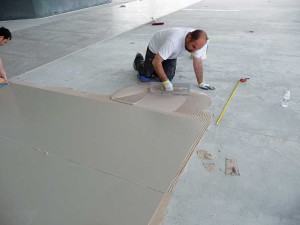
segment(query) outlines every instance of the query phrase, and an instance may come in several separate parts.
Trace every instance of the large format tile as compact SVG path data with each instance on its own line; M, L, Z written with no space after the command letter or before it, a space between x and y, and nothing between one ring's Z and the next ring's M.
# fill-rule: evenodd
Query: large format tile
M0 90L1 113L0 122L1 128L0 135L9 139L33 148L38 148L60 158L67 159L88 167L118 176L130 181L165 192L174 178L183 161L200 134L200 129L206 124L199 120L177 117L139 109L119 103L119 104L98 101L22 86L12 84Z
M71 225L94 224L121 224L134 225L147 224L155 210L159 202L162 197L162 193L146 188L137 185L98 171L58 157L50 153L47 155L40 151L36 150L29 146L23 145L0 137L0 224L47 225L60 224Z

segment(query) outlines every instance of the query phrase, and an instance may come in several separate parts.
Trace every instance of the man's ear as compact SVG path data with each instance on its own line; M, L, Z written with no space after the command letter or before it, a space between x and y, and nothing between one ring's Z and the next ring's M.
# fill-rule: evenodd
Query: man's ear
M191 39L191 32L189 32L186 36L186 40L188 43Z

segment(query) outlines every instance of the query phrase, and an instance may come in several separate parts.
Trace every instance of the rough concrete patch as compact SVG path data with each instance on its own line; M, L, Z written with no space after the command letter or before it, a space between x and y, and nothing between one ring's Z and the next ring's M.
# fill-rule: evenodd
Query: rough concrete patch
M240 176L239 168L238 167L237 160L235 159L227 159L226 157L225 162L225 174L227 175L231 175Z
M207 151L205 150L199 150L198 149L197 154L200 159L204 159L211 160L213 159L213 155Z
M210 172L213 171L215 167L215 163L210 162L208 163L203 163L204 168L208 171Z

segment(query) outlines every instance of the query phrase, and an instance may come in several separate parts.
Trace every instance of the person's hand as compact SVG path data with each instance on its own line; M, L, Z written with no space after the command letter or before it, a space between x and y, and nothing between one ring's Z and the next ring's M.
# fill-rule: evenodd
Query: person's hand
M0 85L1 85L5 84L5 80L1 77L0 78Z
M7 77L5 72L4 70L1 74L0 72L0 77L4 79L4 83L8 83Z
M173 92L173 87L172 83L168 80L167 80L163 82L162 82L166 91L171 92Z
M198 87L205 90L214 90L215 88L215 87L209 84L203 82L200 84L198 84Z
M5 83L8 83L8 80L6 74L4 74L3 78L5 81Z

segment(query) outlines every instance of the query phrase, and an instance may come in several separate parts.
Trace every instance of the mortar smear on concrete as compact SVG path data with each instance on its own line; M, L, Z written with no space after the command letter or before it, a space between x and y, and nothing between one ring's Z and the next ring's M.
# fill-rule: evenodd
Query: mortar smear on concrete
M198 157L204 160L206 159L207 160L212 160L213 159L213 155L212 154L205 150L198 150L197 153Z
M206 109L211 105L211 100L207 95L201 94L201 95L194 93L193 93L187 97L185 101L176 111L179 112L194 114L194 113L201 112Z
M120 90L113 94L111 97L112 100L128 104L134 104L140 100L145 96L148 94L148 85L138 85L136 86L128 87Z
M195 93L191 93L186 95L177 95L167 94L149 93L149 85L136 85L138 86L129 87L121 90L111 96L112 100L124 103L151 110L168 113L175 112L186 114L200 114L211 105L211 99L207 95Z
M186 98L185 96L175 95L165 95L155 94L149 93L143 98L135 104L135 106L152 110L164 112L173 112L185 102Z
M213 171L215 167L215 163L210 162L208 163L203 163L204 168L208 171L210 172Z

